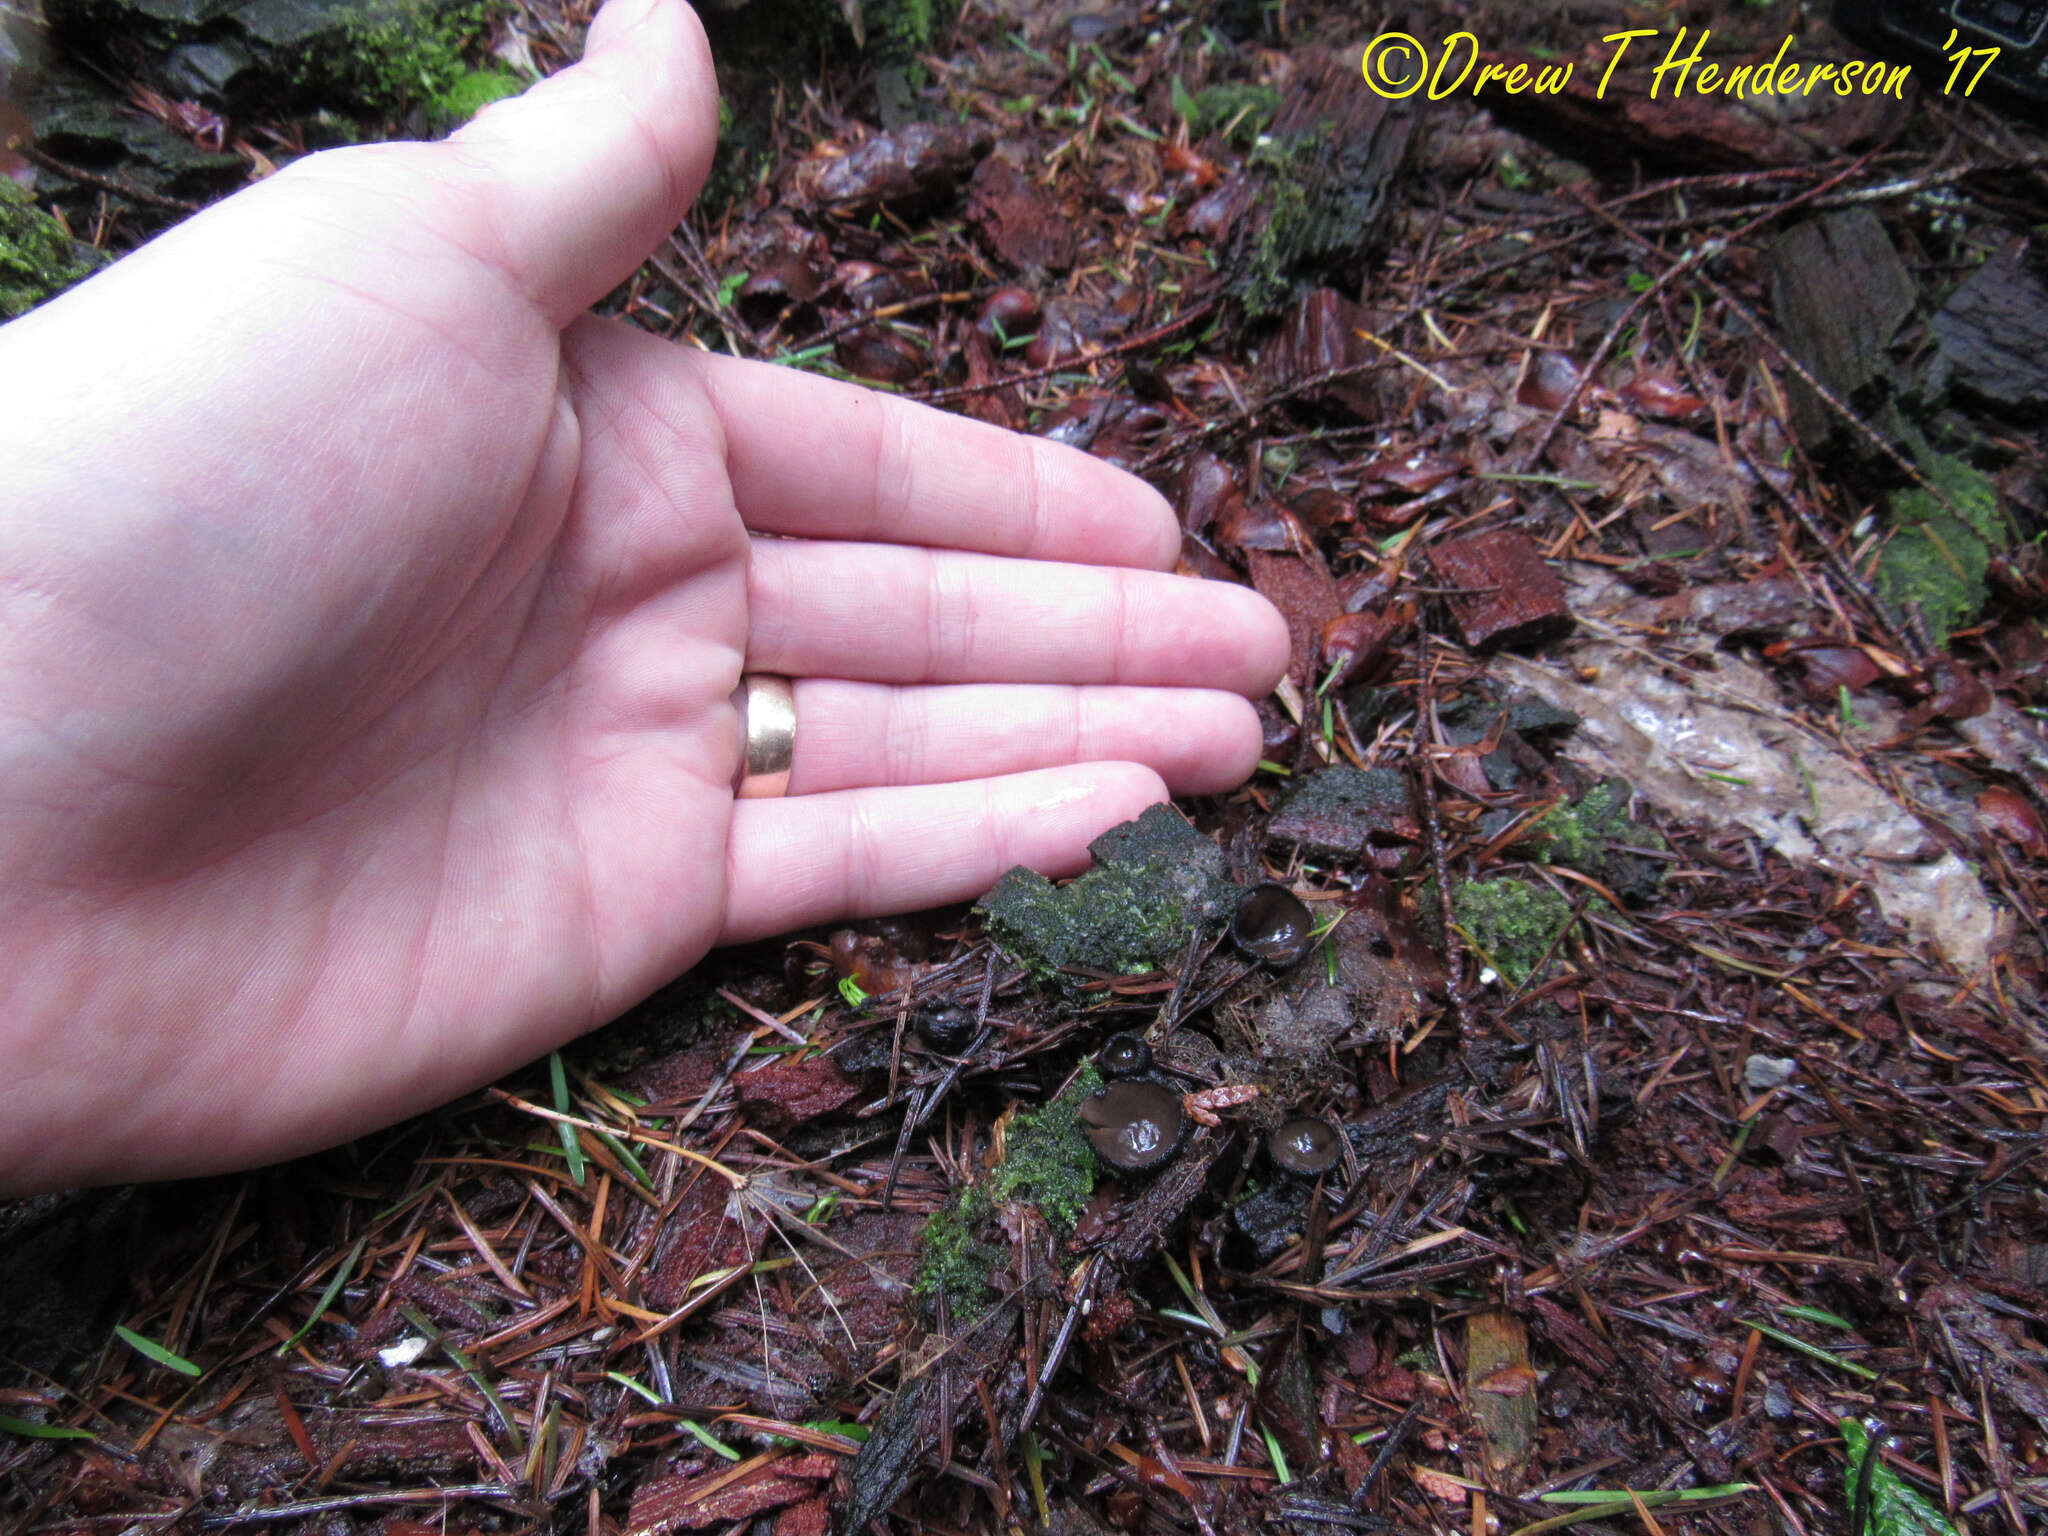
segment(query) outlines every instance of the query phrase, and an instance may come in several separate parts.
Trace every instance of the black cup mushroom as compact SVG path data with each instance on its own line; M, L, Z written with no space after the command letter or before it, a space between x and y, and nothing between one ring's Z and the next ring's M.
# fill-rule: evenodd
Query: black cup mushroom
M1122 1172L1146 1172L1165 1164L1178 1150L1186 1128L1186 1117L1178 1094L1166 1086L1147 1080L1115 1081L1080 1103L1079 1118L1090 1144L1105 1163Z
M935 1003L919 1009L913 1017L914 1026L921 1039L933 1050L942 1054L957 1055L966 1050L974 1039L977 1027L975 1013L953 1003Z
M1152 1059L1151 1049L1141 1036L1131 1033L1120 1033L1111 1036L1104 1044L1097 1057L1098 1070L1105 1076L1114 1079L1138 1077L1150 1069Z
M1283 885L1267 882L1247 891L1239 902L1231 926L1232 940L1242 952L1278 970L1299 963L1311 949L1313 920L1307 906Z
M1268 1152L1276 1166L1286 1172L1304 1178L1314 1178L1329 1172L1338 1163L1341 1153L1341 1132L1327 1120L1311 1116L1296 1116L1283 1121L1268 1137Z

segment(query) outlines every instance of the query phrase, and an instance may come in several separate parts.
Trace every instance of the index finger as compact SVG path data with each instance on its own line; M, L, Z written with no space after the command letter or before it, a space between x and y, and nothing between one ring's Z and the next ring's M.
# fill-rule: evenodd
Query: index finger
M1078 450L783 366L690 351L677 355L697 372L723 424L736 503L749 528L761 532L827 539L943 547L1028 558L1169 570L1181 550L1178 521L1163 497L1144 482Z

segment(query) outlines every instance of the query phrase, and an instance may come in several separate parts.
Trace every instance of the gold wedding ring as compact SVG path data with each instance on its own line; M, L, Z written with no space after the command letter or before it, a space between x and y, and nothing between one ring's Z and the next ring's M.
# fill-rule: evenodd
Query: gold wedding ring
M745 734L744 762L735 792L738 798L773 798L787 793L793 761L796 720L793 690L790 680L777 674L743 674L739 691Z

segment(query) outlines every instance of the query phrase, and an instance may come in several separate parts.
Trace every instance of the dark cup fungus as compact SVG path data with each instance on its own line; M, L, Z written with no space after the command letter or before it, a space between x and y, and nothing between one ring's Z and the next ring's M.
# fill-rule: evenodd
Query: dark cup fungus
M1163 1165L1179 1148L1187 1122L1178 1094L1161 1084L1144 1080L1116 1081L1080 1103L1079 1118L1090 1144L1103 1161L1122 1172L1145 1172Z
M1231 925L1231 938L1241 951L1273 968L1285 968L1301 962L1311 947L1312 918L1307 906L1283 885L1267 882L1247 891L1240 900Z
M1130 1033L1119 1033L1108 1038L1098 1055L1097 1062L1098 1069L1104 1076L1114 1079L1136 1077L1147 1071L1152 1063L1152 1052L1142 1036Z
M1286 1172L1305 1178L1313 1178L1329 1172L1338 1163L1341 1153L1341 1132L1328 1121L1312 1116L1295 1116L1281 1123L1268 1137L1268 1151L1275 1165Z
M919 1009L913 1017L914 1025L921 1039L932 1049L942 1054L957 1055L966 1050L974 1039L977 1027L975 1013L953 1003L936 1003Z

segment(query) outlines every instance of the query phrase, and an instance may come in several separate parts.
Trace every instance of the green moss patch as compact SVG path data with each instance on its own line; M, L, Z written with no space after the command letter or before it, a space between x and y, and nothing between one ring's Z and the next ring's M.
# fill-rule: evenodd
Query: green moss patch
M100 263L96 253L74 241L56 220L36 206L27 191L10 179L0 177L0 321L11 320L91 274Z
M1630 818L1631 787L1624 779L1607 779L1590 790L1575 804L1559 804L1537 819L1518 843L1537 859L1576 870L1598 880L1631 902L1650 898L1662 882L1661 863L1628 851L1633 848L1664 852L1668 846L1658 832Z
M1237 888L1226 878L1221 851L1168 806L1154 806L1136 821L1113 828L1090 846L1096 867L1061 888L1020 866L1006 873L978 907L993 938L1041 976L1054 976L1066 966L1117 974L1140 973L1179 961L1197 929L1232 910Z
M305 50L298 83L310 95L368 113L397 113L422 105L432 114L483 89L473 81L502 75L501 71L471 69L470 57L487 33L496 8L489 0L455 0L455 4L427 0L371 0L340 18L338 43ZM471 113L484 103L476 99Z
M437 131L447 131L466 123L485 107L496 101L517 95L525 88L525 81L502 68L466 71L432 99L428 106L429 117Z
M1005 1139L1005 1159L991 1177L991 1192L1000 1200L1026 1199L1036 1205L1057 1229L1071 1231L1093 1193L1098 1164L1096 1156L1078 1122L1080 1102L1101 1089L1101 1079L1092 1067L1085 1067L1062 1095L1038 1111L1020 1111L1012 1117Z
M969 1185L956 1190L946 1204L926 1221L918 1236L916 1266L912 1286L914 1295L931 1305L943 1294L950 1314L955 1320L972 1320L986 1311L991 1298L989 1276L992 1266L1002 1258L1001 1250L979 1240L977 1233L992 1209L987 1194L981 1186Z
M2009 536L1991 480L1962 459L1913 443L1915 463L1955 511L1917 485L1890 495L1887 502L1889 519L1895 531L1878 562L1877 589L1886 601L1902 609L1918 608L1933 645L1944 646L1950 633L1975 618L1986 598L1985 576L1994 553L2007 547Z
M1519 987L1531 977L1572 919L1572 905L1561 895L1545 887L1507 877L1481 881L1463 881L1452 888L1453 907L1457 924L1511 987Z
M1174 107L1188 121L1190 138L1197 143L1220 130L1230 143L1249 149L1272 122L1281 102L1281 92L1269 85L1239 82L1219 83L1190 94L1177 78L1173 83Z

